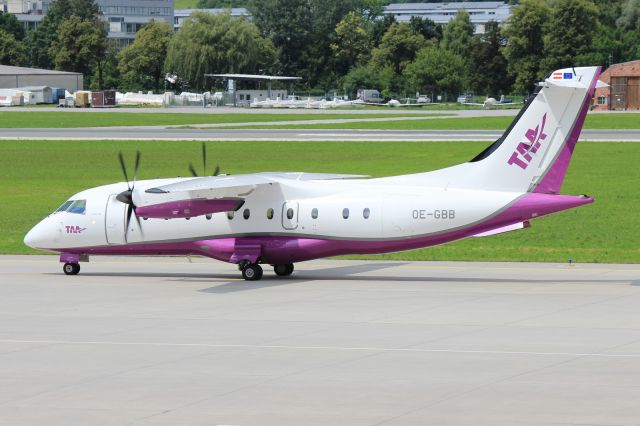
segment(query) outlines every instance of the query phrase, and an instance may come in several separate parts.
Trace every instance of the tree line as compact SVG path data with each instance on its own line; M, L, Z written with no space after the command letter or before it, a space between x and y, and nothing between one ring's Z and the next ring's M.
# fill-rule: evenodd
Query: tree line
M82 72L90 88L116 88L122 90L161 90L166 72L178 75L181 87L200 91L210 88L204 73L243 73L303 76L302 90L323 92L336 90L353 96L358 88L379 88L385 97L401 97L418 92L451 97L466 90L480 95L525 94L550 71L567 66L602 65L640 58L640 0L522 0L513 6L510 18L501 24L489 20L481 34L476 34L468 13L461 9L445 27L427 19L413 18L408 22L400 22L382 13L385 0L248 0L239 3L249 8L253 18L232 18L228 12L216 15L199 12L191 15L176 33L165 21L153 21L143 27L129 46L120 48L107 37L106 25L94 0L55 0L37 28L27 33L13 15L0 12L0 63Z

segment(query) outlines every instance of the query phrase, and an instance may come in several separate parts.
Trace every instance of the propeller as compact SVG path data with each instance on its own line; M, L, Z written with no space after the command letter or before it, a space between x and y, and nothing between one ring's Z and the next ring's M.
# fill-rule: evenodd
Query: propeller
M129 184L127 170L123 154L119 152L118 156L128 189L122 192L116 196L116 199L127 205L125 227L125 244L127 241L127 237L132 215L134 216L139 228L142 234L140 218L135 213L136 207L133 201L133 192L135 187L141 155L140 151L137 151L135 161L132 185Z
M202 146L202 150L203 172L203 176L207 175L207 156L206 145L203 141ZM189 165L189 169L193 177L198 177L198 173L196 172L195 168L191 162ZM218 176L220 172L220 168L219 164L217 164L213 173L212 176Z

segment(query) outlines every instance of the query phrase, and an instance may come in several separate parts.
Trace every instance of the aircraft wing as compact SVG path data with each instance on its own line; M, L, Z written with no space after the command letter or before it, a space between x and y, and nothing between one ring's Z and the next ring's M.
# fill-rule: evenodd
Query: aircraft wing
M134 201L136 205L136 214L141 217L154 218L169 218L192 217L207 214L237 210L243 205L246 197L259 187L286 184L287 180L296 181L329 180L363 178L368 176L359 175L289 172L269 172L263 173L236 175L224 175L194 178L175 183L147 189L144 194L134 194Z

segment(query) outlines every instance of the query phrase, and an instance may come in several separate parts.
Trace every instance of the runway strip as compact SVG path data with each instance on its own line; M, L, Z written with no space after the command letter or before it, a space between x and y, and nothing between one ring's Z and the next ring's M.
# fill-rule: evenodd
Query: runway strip
M108 128L58 129L0 129L0 140L199 140L222 141L347 141L415 142L436 141L478 141L483 142L494 141L502 135L502 131L491 130L487 131L479 130L423 130L419 131L385 130L376 131L366 130L304 130L282 129L172 129L161 127L112 127ZM640 142L640 130L583 130L581 136L582 141L625 142Z
M56 256L0 256L0 424L55 425L82 424L191 425L462 424L635 424L640 415L640 265L358 261L321 260L299 264L293 277L281 279L267 269L261 282L244 282L234 266L200 258L92 258L77 277L64 276Z

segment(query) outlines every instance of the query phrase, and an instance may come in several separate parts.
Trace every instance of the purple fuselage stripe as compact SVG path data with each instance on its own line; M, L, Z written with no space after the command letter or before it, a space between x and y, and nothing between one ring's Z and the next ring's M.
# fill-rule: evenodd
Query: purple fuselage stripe
M599 66L591 83L581 110L569 136L556 160L547 173L534 190L535 193L540 193L555 194L559 193L571 159L574 150L579 138L592 99L595 91L595 87L600 75L601 69Z
M264 263L291 263L344 254L371 254L407 250L432 246L457 240L552 213L584 205L594 201L587 197L528 193L500 213L481 222L462 228L446 232L399 239L381 240L334 239L288 236L260 236L198 240L185 242L149 243L65 249L54 250L69 254L113 255L201 255L232 263L242 262L245 251L248 260L252 260L254 249L247 251L247 247L261 247L260 260Z

